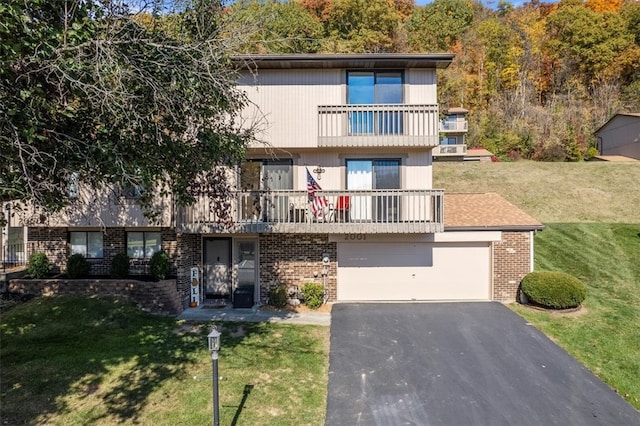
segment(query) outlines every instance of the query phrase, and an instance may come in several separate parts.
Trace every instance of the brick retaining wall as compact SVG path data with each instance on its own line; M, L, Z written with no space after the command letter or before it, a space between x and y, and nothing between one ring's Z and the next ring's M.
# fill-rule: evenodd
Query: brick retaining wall
M38 280L32 279L14 279L9 281L8 288L10 292L45 296L64 295L110 297L119 298L133 301L142 309L149 312L166 315L177 315L182 312L183 306L176 288L176 280L164 280L156 282L147 282L128 279L119 280L107 279L79 279L75 280L49 279Z

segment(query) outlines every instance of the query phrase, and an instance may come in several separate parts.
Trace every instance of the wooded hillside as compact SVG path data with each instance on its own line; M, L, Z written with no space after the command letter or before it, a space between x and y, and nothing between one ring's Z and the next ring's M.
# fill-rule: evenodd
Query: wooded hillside
M544 160L577 160L595 153L593 131L606 122L615 112L640 112L640 2L633 0L563 0L555 4L533 0L523 6L514 7L507 1L500 1L495 11L474 0L436 0L427 6L416 6L413 0L292 0L283 2L271 0L251 1L238 0L228 7L225 26L228 34L243 38L243 53L453 52L457 55L451 67L439 73L440 109L459 105L469 110L469 146L482 146L502 157Z

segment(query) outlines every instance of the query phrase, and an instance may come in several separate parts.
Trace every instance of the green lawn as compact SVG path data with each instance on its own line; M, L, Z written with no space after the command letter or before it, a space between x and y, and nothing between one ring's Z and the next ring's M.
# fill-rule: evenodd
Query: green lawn
M200 425L210 423L212 418L211 357L205 343L210 324L191 324L146 314L129 305L106 300L69 298L38 298L3 313L0 332L0 403L2 424L107 425L119 423L150 425ZM280 325L261 323L219 323L223 336L220 358L220 408L221 424L254 425L323 425L325 416L328 366L328 327Z
M602 379L633 405L640 410L640 224L546 224L547 228L536 236L535 270L557 270L570 273L580 278L587 286L588 292L582 311L575 314L555 314L532 310L513 304L513 309L548 335Z

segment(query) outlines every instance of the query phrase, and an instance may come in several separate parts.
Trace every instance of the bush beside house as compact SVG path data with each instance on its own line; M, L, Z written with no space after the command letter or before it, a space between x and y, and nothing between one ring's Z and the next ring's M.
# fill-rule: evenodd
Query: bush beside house
M527 274L522 281L522 291L527 298L532 302L543 307L554 309L565 309L578 307L584 300L586 296L586 286L578 278L564 272L548 271L539 271Z

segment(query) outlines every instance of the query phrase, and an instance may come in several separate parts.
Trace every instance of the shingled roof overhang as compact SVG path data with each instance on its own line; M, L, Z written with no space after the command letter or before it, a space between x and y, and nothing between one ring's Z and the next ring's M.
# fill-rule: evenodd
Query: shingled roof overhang
M444 231L535 231L544 229L544 225L496 193L481 193L455 194L445 194L444 199Z
M415 68L431 68L444 69L450 65L455 55L450 53L416 54L408 54L390 53L372 54L279 54L257 55L240 55L232 57L233 63L242 68L273 69L385 69L396 68L400 69Z

